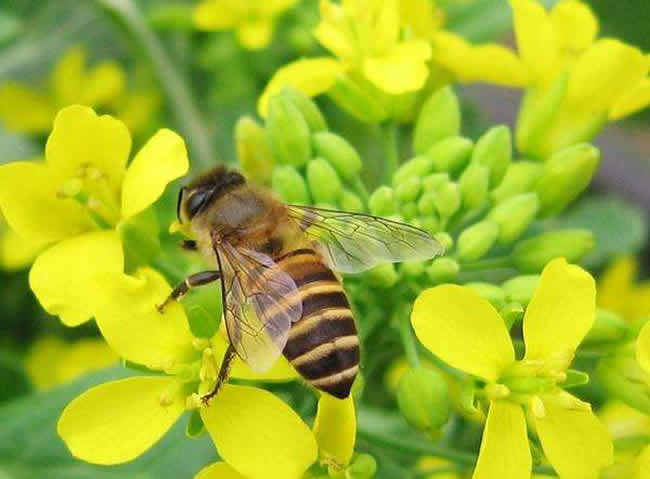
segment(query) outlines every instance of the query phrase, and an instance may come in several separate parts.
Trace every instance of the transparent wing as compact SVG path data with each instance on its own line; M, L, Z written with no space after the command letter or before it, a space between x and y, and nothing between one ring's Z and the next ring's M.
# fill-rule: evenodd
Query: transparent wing
M332 268L345 273L355 273L367 270L381 263L427 260L444 253L444 247L426 232L410 225L370 215L294 205L289 205L289 216L295 220L306 235L315 240L321 253Z
M302 314L302 304L295 283L291 277L277 266L269 256L251 250L237 249L228 244L222 243L215 250L222 274L222 290L225 322L230 342L241 359L257 372L263 372L269 369L284 349L292 322L299 320Z

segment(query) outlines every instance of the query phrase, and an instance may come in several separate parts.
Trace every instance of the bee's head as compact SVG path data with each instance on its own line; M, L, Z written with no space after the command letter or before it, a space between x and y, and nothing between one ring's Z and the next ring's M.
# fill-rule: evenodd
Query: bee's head
M177 212L178 220L182 223L191 221L194 217L224 194L236 187L245 183L245 178L239 173L233 170L229 170L222 166L220 166L205 173L180 190L177 205Z

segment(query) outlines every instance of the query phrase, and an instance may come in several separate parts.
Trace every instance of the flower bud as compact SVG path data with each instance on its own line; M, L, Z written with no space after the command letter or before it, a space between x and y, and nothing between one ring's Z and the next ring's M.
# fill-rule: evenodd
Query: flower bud
M501 244L507 244L513 242L523 234L535 217L539 208L539 199L535 193L525 193L510 198L498 204L493 209L487 217L499 225L499 235L498 239Z
M413 135L413 149L417 154L421 154L425 152L434 144L440 140L448 137L458 135L460 131L461 121L460 109L458 99L451 87L445 87L437 90L425 102L419 114Z
M489 170L486 166L478 164L471 164L465 170L461 176L459 181L459 185L462 198L463 207L469 211L481 208L485 203L488 194L489 174Z
M379 216L389 216L395 214L396 210L396 203L394 191L391 187L383 185L376 189L369 198L369 208L372 214Z
M417 216L418 212L418 205L414 202L408 202L400 206L400 213L403 218L407 221L409 221L413 219Z
M422 218L419 218L420 224L420 228L422 229L431 235L434 235L440 231L440 222L437 216L432 214Z
M540 215L545 217L559 213L581 193L590 183L600 161L600 151L590 144L583 143L569 147L554 154L544 165L544 171L536 186L536 190L539 196L541 204Z
M511 163L507 170L505 175L500 184L491 192L491 196L495 203L499 203L513 196L533 190L539 178L542 176L544 167L540 163L525 161L519 161Z
M591 250L594 244L594 240L592 232L585 230L574 229L576 230L567 230L547 232L521 242L515 247L512 253L512 258L515 265L520 271L533 273L540 272L547 263L556 257L564 257L570 263L575 263Z
M434 192L438 190L441 186L450 182L449 174L445 173L436 173L424 177L422 180L422 186L425 192Z
M457 183L450 182L442 186L437 190L435 199L436 207L442 218L447 218L453 215L460 207L461 199Z
M426 192L421 195L417 203L418 210L421 215L428 217L437 214L436 205L436 194L432 192Z
M325 158L334 168L343 180L349 182L357 178L362 166L361 158L355 149L342 137L333 133L325 131L321 131L312 135L312 144L315 155Z
M319 109L312 99L307 96L301 91L290 86L286 86L280 94L283 95L296 106L306 121L310 131L313 133L327 130L328 126L326 121Z
M506 294L500 287L486 282L471 282L463 285L471 289L484 299L491 303L498 311L504 307L506 300Z
M584 339L583 344L606 344L621 343L633 337L635 333L631 325L625 321L622 317L615 313L598 308L594 322L591 328Z
M273 191L279 195L283 200L289 203L300 204L310 204L310 197L305 180L292 165L283 165L275 167L272 174L271 182Z
M531 299L539 283L540 275L520 275L506 281L500 285L506 294L509 301L519 303L524 306L527 306Z
M451 258L444 257L440 257L433 260L431 264L425 270L427 275L432 282L438 284L451 281L456 277L460 269L459 264Z
M523 319L524 313L524 308L521 304L516 302L512 302L504 305L499 311L499 313L503 319L507 329L510 330L513 324Z
M285 164L299 167L307 163L311 156L311 141L309 128L307 123L297 106L284 95L279 94L272 97L269 101L266 125L274 156L278 164Z
M359 212L363 211L363 203L361 199L356 194L351 192L347 190L343 190L339 202L341 209L345 211L354 212Z
M488 220L484 220L473 225L464 230L459 236L457 243L458 258L462 261L474 261L479 259L484 256L495 243L499 233L499 227L495 222Z
M420 155L409 160L402 164L393 175L392 184L396 187L400 184L415 177L421 180L426 175L432 171L433 167L431 158L425 155Z
M345 479L371 479L375 477L377 470L377 463L373 456L363 453L357 455L353 458L352 462L345 472Z
M306 176L310 191L315 202L328 203L334 205L343 192L343 187L340 179L337 174L335 169L323 158L318 157L310 161L307 167Z
M421 189L421 180L418 176L414 176L403 181L395 186L395 194L399 202L405 203L415 201L419 194Z
M600 380L600 383L611 398L620 400L632 407L646 414L650 414L650 374L642 369L634 356L633 351L628 354L623 352L614 356L605 357L600 361L596 371Z
M237 153L237 158L248 178L261 185L268 185L270 182L274 164L269 138L265 129L249 116L243 116L237 122L235 129L235 137Z
M425 269L425 263L420 261L414 262L406 262L401 264L400 268L400 272L407 276L412 277L417 277L424 273Z
M490 186L493 187L497 186L503 178L511 161L512 153L512 143L510 129L504 125L500 125L492 128L482 135L477 142L472 153L471 162L481 164L487 166L490 170Z
M472 141L466 138L458 136L454 136L442 140L432 145L426 152L426 156L431 158L433 167L435 171L445 171L453 174L463 169L469 161L474 146Z
M376 96L353 80L347 75L341 73L337 78L332 88L326 93L341 108L360 120L365 123L375 124L384 120L388 117L388 113L382 104L378 101Z
M449 415L449 403L447 385L441 374L433 370L421 367L417 367L407 371L401 379L398 387L397 396L398 405L402 414L410 425L419 430L435 434L447 422Z
M383 289L389 288L395 285L399 278L399 275L396 270L394 265L389 263L384 263L373 268L367 271L366 276L370 285Z
M449 251L454 245L454 239L449 233L445 232L438 232L434 234L434 238L442 245L445 251Z

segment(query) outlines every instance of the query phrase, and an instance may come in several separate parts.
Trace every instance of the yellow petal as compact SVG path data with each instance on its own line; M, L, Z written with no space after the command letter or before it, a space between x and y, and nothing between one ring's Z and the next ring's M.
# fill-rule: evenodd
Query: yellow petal
M565 0L557 4L550 12L550 17L558 43L562 49L575 53L583 51L591 45L594 41L598 32L598 20L588 5L580 1L574 0Z
M650 373L650 322L647 322L642 328L638 336L636 346L636 354L637 360L642 368L646 370L646 372Z
M398 2L395 0L384 0L379 8L377 15L376 23L374 27L373 45L377 51L384 51L390 49L398 42L400 30L400 22Z
M640 453L635 461L633 475L632 479L646 479L650 478L650 445L647 445Z
M414 302L411 320L415 333L424 346L452 366L489 381L495 381L503 369L514 361L514 353L513 346L503 320L489 302L485 300L472 290L461 286L448 284L424 290Z
M17 271L25 268L30 265L38 254L46 246L43 242L29 238L25 238L19 235L14 231L9 229L0 233L0 269L8 271Z
M528 479L531 473L532 461L528 440L526 422L521 405L504 400L491 401L480 449L479 456L472 479L494 479L498 478L519 479Z
M67 345L56 360L55 376L59 384L64 384L84 374L111 366L119 360L118 355L102 339L86 338Z
M593 277L579 266L567 264L566 260L559 258L548 263L542 272L539 284L526 310L523 326L526 349L526 359L536 359L565 358L570 362L576 349L592 325L595 318L595 301L596 289ZM561 366L569 367L568 363Z
M27 352L25 359L25 369L32 383L40 390L46 390L58 384L58 381L54 373L57 361L61 354L65 351L66 343L55 336L44 336L34 341Z
M90 319L93 314L93 305L89 299L95 294L92 280L95 275L106 272L122 272L124 264L122 246L118 235L114 230L88 233L70 238L53 246L41 254L34 263L30 271L29 278L30 287L45 310L51 314L58 315L63 323L69 326L76 326Z
M126 359L156 370L167 369L193 358L198 354L192 347L192 338L184 311L180 304L173 302L166 307L164 314L159 313L156 306L161 304L171 291L170 287L162 276L152 269L146 268L138 271L134 277L119 273L107 273L96 276L93 281L93 289L87 300L92 304L98 326L109 345L121 356Z
M125 88L126 80L124 72L118 63L111 61L106 61L96 66L85 75L83 90L81 93L81 103L94 106L102 106L113 101L121 95Z
M485 82L508 86L525 86L527 82L526 69L517 56L510 50L499 45L491 44L473 46L466 42L461 36L448 32L442 31L436 33L435 38L434 60L446 69L451 71L461 82Z
M609 400L598 412L598 417L607 428L613 440L623 439L627 437L638 436L645 436L650 435L650 417L636 409L622 402L613 400Z
M599 278L597 292L597 302L600 307L619 313L627 317L626 311L629 309L627 304L631 299L633 292L633 283L636 279L638 270L637 262L631 256L626 256L618 259L606 268Z
M127 462L139 456L156 443L178 419L185 409L185 397L174 379L167 377L134 377L103 384L92 388L74 399L63 411L58 422L57 431L66 444L73 456L90 463L106 465Z
M648 74L648 60L638 48L626 44L616 39L601 39L592 45L576 62L570 76L568 90L568 97L574 107L592 112L605 112L615 105L617 101L636 86Z
M56 103L59 107L67 106L74 103L78 103L81 99L81 93L83 90L83 81L84 69L86 61L86 52L84 48L78 46L68 49L63 57L56 64L51 74L50 80L50 84Z
M413 40L398 44L384 56L367 58L363 65L363 74L380 89L391 94L399 94L417 90L423 87L429 73L426 62L431 56L431 48L428 43L420 40Z
M60 110L54 121L54 126L46 145L46 158L48 165L67 178L78 176L81 169L89 165L98 169L106 178L115 191L119 191L131 146L131 137L125 125L120 121L108 115L97 116L95 112L90 108L79 105L73 105Z
M321 15L321 21L314 30L313 34L317 41L338 58L347 61L353 61L357 55L357 50L353 36L349 26L349 21L345 16L343 8L339 5L326 0L321 0L319 3Z
M202 469L193 479L247 479L240 474L225 462L218 462L210 465Z
M244 386L225 385L209 407L201 409L201 416L218 450L219 455L239 473L250 479L300 479L305 471L317 459L317 445L313 433L297 414L281 400L269 392L256 388Z
M47 131L51 128L52 122L56 112L54 107L46 96L39 92L22 86L16 83L6 83L0 87L0 119L2 123L8 130L33 134Z
M547 13L542 5L534 0L509 0L513 10L514 26L519 54L529 71L530 81L545 84L557 75L558 47L553 26Z
M59 174L43 164L34 162L15 162L0 166L0 207L9 226L21 236L32 241L45 244L78 234L88 229L89 225L81 205L74 200L59 198L57 194L61 185L61 178Z
M581 401L565 392L556 393L542 397L543 409L533 416L537 432L546 456L561 478L595 478L602 469L613 462L613 445L607 430L592 412L588 404Z
M298 60L282 67L276 71L258 101L258 110L261 116L265 117L267 113L268 102L269 98L280 91L287 86L291 86L298 89L308 96L316 96L325 92L331 88L336 80L336 76L344 71L343 65L336 60L324 57L313 58Z
M642 79L633 87L619 97L610 110L609 115L609 120L616 120L640 111L650 105L650 78L647 77Z
M194 24L198 29L205 30L223 30L231 28L236 24L237 20L236 10L222 7L217 0L203 0L195 7L193 15Z
M352 396L342 400L333 397L328 394L322 394L318 404L317 414L314 424L314 432L319 448L320 460L322 464L332 465L341 468L347 466L353 454L356 437L356 417L354 401Z
M259 18L240 24L236 31L237 37L243 47L253 50L261 49L265 47L270 43L273 32L273 24L271 19L263 18Z
M122 218L128 218L141 212L155 202L163 193L167 185L174 180L186 174L189 168L189 163L185 143L179 135L168 129L161 129L147 142L137 154L127 170L122 187Z
M412 31L416 38L429 39L433 36L444 21L444 12L435 7L429 0L401 0L399 3L399 13L400 23L409 27Z

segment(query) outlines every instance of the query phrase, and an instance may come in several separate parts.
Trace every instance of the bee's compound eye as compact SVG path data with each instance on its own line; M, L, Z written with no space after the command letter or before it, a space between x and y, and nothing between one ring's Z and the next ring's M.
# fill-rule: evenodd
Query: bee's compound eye
M190 218L194 217L201 209L210 198L214 190L210 189L208 190L198 190L191 195L188 200L186 209L188 214Z

